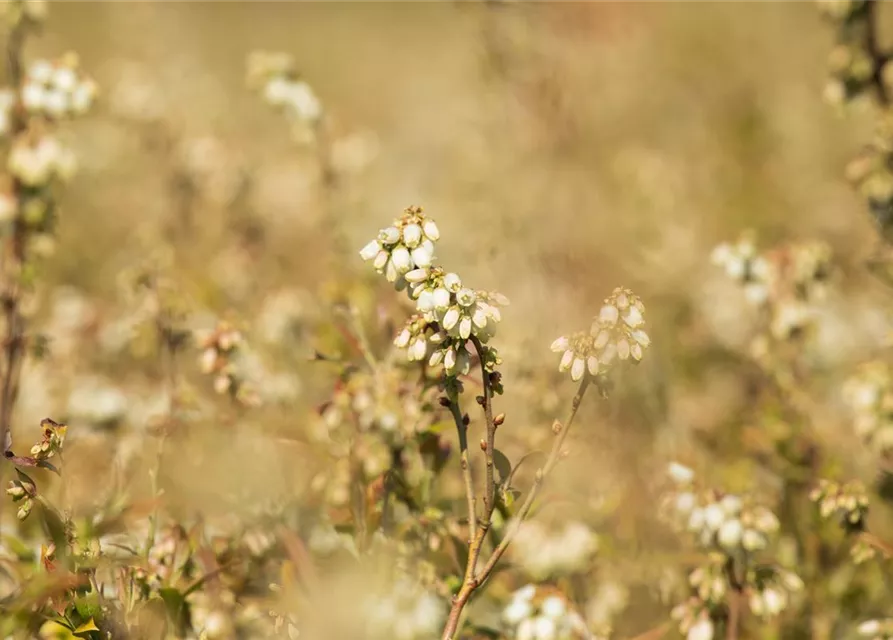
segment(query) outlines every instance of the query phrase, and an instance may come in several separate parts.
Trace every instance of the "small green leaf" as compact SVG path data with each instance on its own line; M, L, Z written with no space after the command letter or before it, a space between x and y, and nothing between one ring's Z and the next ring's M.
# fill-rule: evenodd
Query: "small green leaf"
M86 623L82 624L74 630L74 634L82 634L87 633L93 631L98 631L100 630L96 625L92 616Z
M497 449L493 450L493 459L495 467L499 474L498 483L501 483L510 477L512 466L510 461L502 452Z

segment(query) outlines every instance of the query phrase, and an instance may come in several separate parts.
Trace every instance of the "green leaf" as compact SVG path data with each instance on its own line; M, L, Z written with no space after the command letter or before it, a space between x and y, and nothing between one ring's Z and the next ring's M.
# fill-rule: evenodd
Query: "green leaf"
M98 594L94 592L80 597L76 598L74 602L74 607L81 619L92 619L97 616L101 615L101 605L99 601Z
M501 483L510 477L512 470L512 466L510 461L502 452L497 449L494 449L493 454L493 459L495 467L499 474L498 484Z
M92 631L101 631L96 625L92 616L86 623L82 624L74 630L74 634L81 634L88 633Z
M176 628L179 633L183 634L189 625L189 615L188 606L185 600L185 596L178 590L174 588L167 587L159 590L159 594L164 602L167 614L170 621Z

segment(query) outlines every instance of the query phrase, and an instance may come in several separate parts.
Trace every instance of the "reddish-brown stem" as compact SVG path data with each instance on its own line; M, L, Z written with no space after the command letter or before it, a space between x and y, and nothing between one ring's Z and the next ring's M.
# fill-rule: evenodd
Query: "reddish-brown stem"
M487 531L488 518L476 532L472 529L472 538L469 551L469 559L464 580L459 592L455 597L442 636L442 640L451 640L457 631L463 611L476 589L487 580L515 537L522 523L529 514L546 478L558 463L568 431L576 416L584 395L591 381L588 376L583 379L574 397L568 418L558 431L550 453L545 463L536 473L534 482L524 502L518 512L508 525L505 536L491 554L480 573L474 572L474 566L480 553Z

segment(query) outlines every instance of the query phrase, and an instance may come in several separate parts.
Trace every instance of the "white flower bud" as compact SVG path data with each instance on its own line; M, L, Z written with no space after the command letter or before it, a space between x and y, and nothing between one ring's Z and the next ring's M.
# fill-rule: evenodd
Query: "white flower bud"
M600 350L606 346L609 343L611 335L609 330L605 329L597 330L596 337L593 346L596 350Z
M419 246L412 250L411 255L413 261L417 267L426 268L431 266L433 259L433 254L424 246Z
M644 355L642 347L637 343L633 343L630 348L630 354L633 359L637 362L641 361Z
M762 598L765 609L765 614L769 616L773 616L777 615L783 611L787 604L787 597L785 593L775 588L770 587L763 590L762 594Z
M412 360L417 361L423 360L427 352L427 341L422 335L413 342L410 348L410 352L412 357Z
M444 350L435 350L429 359L428 363L430 367L434 367L442 363L444 359Z
M598 359L594 356L590 356L587 360L587 367L589 371L590 375L594 376L598 374L599 364Z
M680 484L689 484L694 478L694 472L691 468L676 462L671 462L668 467L668 474L672 480Z
M466 340L470 337L472 328L472 320L468 316L464 316L459 323L459 334L462 339Z
M417 304L417 310L424 312L428 312L434 310L434 301L433 292L428 289L423 289L418 293Z
M686 640L713 640L714 634L714 627L709 617L704 615L694 624L690 627L686 635Z
M617 351L619 356L621 360L626 360L630 357L631 350L629 342L624 338L618 341L616 345Z
M483 305L479 305L474 311L472 318L475 326L482 329L487 326L488 318L489 317L486 309Z
M457 363L456 367L458 372L463 375L469 374L471 361L468 351L464 348L459 348L457 354Z
M394 283L400 275L396 267L392 258L387 261L385 269L385 276L388 282Z
M378 240L372 240L366 245L361 249L360 254L361 258L365 261L371 260L377 256L381 250L381 246Z
M468 307L475 303L476 299L476 295L474 291L470 289L466 288L461 288L456 294L457 303L464 307Z
M537 640L534 625L534 618L527 618L520 623L517 629L515 636L516 640Z
M454 293L458 292L461 288L461 279L457 274L453 273L447 273L444 277L444 285L448 291Z
M569 369L574 358L574 352L571 350L567 350L562 356L561 360L559 364L559 371L565 371Z
M400 240L400 231L394 226L380 230L378 240L384 245L394 245Z
M444 366L447 372L450 373L455 369L457 361L457 356L456 351L454 347L449 347L451 348L447 349L444 358Z
M873 620L869 620L862 623L856 628L859 634L867 636L874 636L878 634L881 628L881 623L877 619Z
M571 369L571 377L573 381L578 381L582 378L585 371L585 363L583 359L578 357L574 359Z
M601 308L599 315L599 322L609 326L613 326L617 323L619 316L619 312L618 308L612 305L606 305Z
M538 640L556 640L556 626L554 621L549 618L543 616L539 616L533 620L534 624L534 637Z
M64 116L67 112L69 108L69 100L67 95L61 91L53 90L48 90L45 95L45 103L44 107L46 112L50 115L58 118Z
M441 324L446 331L450 331L458 324L460 317L460 313L458 307L451 307L446 311Z
M689 531L695 532L701 529L704 525L704 509L696 508L691 512L687 526Z
M448 308L450 304L450 294L448 290L444 288L436 288L433 293L433 297L434 307L439 310L444 310Z
M677 495L674 504L676 511L681 515L688 515L693 511L696 506L696 498L694 494L690 492L682 492Z
M417 268L412 270L405 274L405 278L408 282L413 284L417 283L422 282L427 279L428 275L427 269L423 268Z
M650 344L650 338L644 330L639 329L634 331L629 334L637 343L643 347L648 347Z
M45 60L36 60L30 67L27 74L30 79L38 83L43 84L49 83L53 77L54 69L52 64Z
M403 243L410 248L414 248L421 242L422 236L422 228L417 224L409 224L403 228L402 236L403 238Z
M713 503L705 508L705 525L711 530L716 531L722 524L725 521L726 515L722 508L717 504Z
M57 89L63 92L69 93L74 90L77 84L77 76L74 70L68 67L61 67L56 69L50 81L55 87Z
M391 253L391 261L399 274L403 274L409 271L412 267L412 263L409 251L404 247L398 245Z
M528 619L533 611L530 603L525 600L514 597L507 607L503 610L503 619L508 623L513 626L518 624L522 621Z
M568 349L569 343L569 339L563 336L558 338L551 344L550 349L553 352L557 353L562 352Z
M638 327L644 323L644 318L640 310L635 306L631 306L623 313L623 320L625 324L634 329Z
M374 268L379 271L383 270L387 264L389 259L389 254L386 250L381 250L375 257L373 264Z
M435 242L439 239L440 235L439 229L433 220L426 220L423 224L424 235L433 242Z
M726 513L730 515L737 515L742 510L742 501L740 497L732 494L729 494L724 496L720 502L721 506Z
M753 529L745 529L742 535L742 545L744 549L750 552L761 550L765 548L767 544L767 540L763 534Z
M556 620L564 617L567 611L567 607L564 601L559 596L550 596L545 599L540 606L540 609L543 615Z
M718 532L718 540L720 545L724 548L730 550L738 546L741 541L743 529L741 521L737 519L733 519L723 523Z
M613 343L609 343L605 347L601 354L600 359L599 357L601 363L607 365L611 363L617 355L618 351L617 346Z
M43 109L46 103L46 98L47 92L44 87L35 83L27 82L22 89L22 101L25 107L30 111L39 111Z
M409 343L411 337L411 333L408 329L404 328L397 336L394 341L394 345L399 348L405 348Z

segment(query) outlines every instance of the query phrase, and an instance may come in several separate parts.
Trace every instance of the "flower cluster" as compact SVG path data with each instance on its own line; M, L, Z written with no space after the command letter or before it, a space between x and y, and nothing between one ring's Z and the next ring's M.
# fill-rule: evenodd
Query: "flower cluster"
M626 288L616 288L605 301L598 315L594 319L589 332L579 332L556 339L551 346L551 351L562 354L559 371L570 371L573 381L579 381L587 372L593 376L605 371L616 359L627 360L631 358L635 362L641 361L645 350L650 344L650 338L644 329L644 305L640 298Z
M466 343L473 339L484 345L492 338L501 319L500 307L509 303L503 294L467 288L458 275L433 265L435 244L440 235L437 224L425 215L420 207L413 206L406 209L402 217L395 220L393 225L380 230L377 238L368 243L359 254L399 290L408 289L409 296L415 302L417 314L411 317L395 339L394 345L406 349L409 361L427 361L429 366L443 366L448 376L464 375L469 372L472 359ZM478 356L482 358L488 370L492 371L500 361L494 349L487 347Z
M869 539L859 535L867 530L866 521L869 510L869 500L864 485L858 481L851 481L844 484L822 479L810 494L810 499L818 505L820 517L827 519L835 518L846 535L856 534L849 538L851 542L850 555L857 565L877 557L879 549L885 556L890 554L885 546L876 547Z
M696 597L692 597L687 601L676 606L671 613L672 620L677 621L681 633L685 635L686 640L714 640L715 625L710 615L709 609L702 600Z
M860 636L868 638L872 640L889 640L893 639L893 618L889 619L873 619L865 621L858 626L857 631Z
M867 204L873 219L882 233L888 237L893 228L893 112L885 111L877 119L873 139L847 165L845 173L847 179L854 187Z
M441 600L408 578L402 578L397 581L387 593L368 595L359 605L361 614L366 622L366 630L369 638L393 640L426 640L435 636L442 626L445 614Z
M288 54L260 51L250 55L248 61L248 83L259 89L265 101L272 106L283 111L293 127L296 138L307 139L312 133L314 128L323 116L322 104L311 86L296 73L294 62Z
M31 115L39 115L47 118L58 119L84 114L88 111L94 100L97 92L96 82L80 73L77 54L69 52L56 61L37 60L29 66L21 91L22 104Z
M36 483L17 467L42 467L56 469L48 460L62 452L67 426L47 418L41 421L42 439L31 447L31 457L23 457L15 456L10 449L10 443L7 443L6 457L16 466L17 479L10 481L6 493L11 496L13 502L21 502L17 512L18 520L24 520L29 516L33 507L33 500L37 495Z
M756 556L768 547L772 537L779 529L778 518L766 508L751 504L735 494L721 494L717 491L697 492L694 485L694 473L687 467L673 462L668 470L674 486L664 497L662 508L665 515L673 524L690 532L699 546L707 552L707 561L690 572L688 581L693 594L687 601L677 606L673 615L688 638L712 637L712 612L722 606L734 581L737 589L746 593L751 611L759 617L774 617L787 607L792 594L802 591L803 583L797 575L784 568L759 562Z
M735 243L722 243L713 250L711 258L712 262L723 269L729 278L742 285L747 301L769 312L769 333L775 340L788 340L798 337L810 328L815 318L815 303L824 299L827 291L827 283L831 273L831 257L830 248L822 242L791 243L763 253L757 251L752 234L746 233Z
M871 28L869 2L865 0L820 0L818 4L822 13L835 27L837 34L837 43L829 57L829 69L830 77L825 86L824 94L826 101L835 106L841 106L868 91L874 79L880 76L883 61L876 60L865 33Z
M244 340L241 333L225 321L221 321L211 332L201 332L198 338L198 345L201 352L199 359L200 366L202 373L214 376L213 388L219 395L228 394L233 398L247 405L252 405L258 403L258 396L246 385L237 362L237 358L240 348L244 346Z
M503 610L502 617L509 638L516 640L563 640L588 639L592 637L579 613L574 611L564 595L552 589L538 589L534 584L529 584L513 592L509 602Z
M810 499L818 505L821 517L827 518L837 517L848 530L861 530L869 509L869 502L862 482L854 481L843 484L822 479L819 484L810 494Z
M313 438L327 446L334 459L312 482L313 488L324 493L327 502L335 506L347 505L351 483L360 482L364 484L377 480L397 461L403 468L402 478L411 486L417 486L426 475L421 446L428 431L440 419L436 386L423 387L408 369L386 361L374 373L362 370L349 372L337 383L329 400L321 407L313 429ZM358 465L352 464L351 459L358 461Z
M691 470L674 462L670 468L670 475L674 482L673 487L664 497L663 508L670 521L692 533L699 545L708 550L718 550L729 554L760 551L768 547L769 537L778 530L779 521L771 511L761 506L748 504L739 496L732 494L721 494L715 491L696 492Z
M884 455L893 449L893 376L888 365L881 361L871 361L861 365L858 371L843 384L843 396L854 415L854 429L857 435L865 441L878 455Z
M435 244L441 235L435 221L426 217L421 207L414 206L406 209L402 217L395 220L393 225L380 230L376 239L369 242L359 253L365 261L370 261L377 272L385 274L388 282L395 283L399 291L405 288L408 281L403 277L410 272L426 269L431 266L435 257ZM444 290L451 282L451 292L456 293L462 284L454 274L447 274L455 277L441 283ZM414 273L415 284L419 285L427 280L427 273Z
M512 555L516 562L534 578L541 579L585 570L592 556L598 548L598 538L590 528L581 522L572 521L565 523L563 527L553 531L539 521L534 520L523 523L512 545Z

